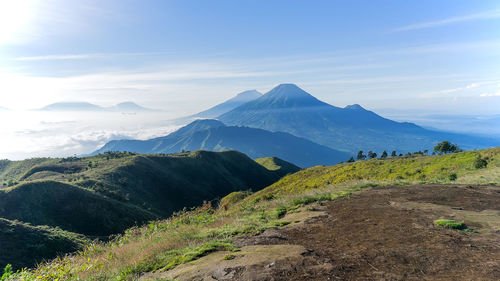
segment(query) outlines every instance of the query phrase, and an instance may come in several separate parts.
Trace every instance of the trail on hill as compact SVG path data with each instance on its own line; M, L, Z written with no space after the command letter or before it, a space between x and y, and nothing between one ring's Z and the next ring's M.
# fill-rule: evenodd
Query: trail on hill
M228 253L220 252L202 258L191 264L182 265L165 275L183 280L500 280L500 187L488 186L415 185L403 187L380 187L316 207L319 215L304 222L266 231L258 236L240 239L235 242L242 250L229 260L224 259ZM441 217L465 222L472 231L459 231L436 226L433 222Z

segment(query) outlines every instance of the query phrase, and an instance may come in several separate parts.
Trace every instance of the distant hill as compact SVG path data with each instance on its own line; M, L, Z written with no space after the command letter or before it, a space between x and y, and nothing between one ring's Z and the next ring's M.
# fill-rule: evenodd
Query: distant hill
M153 109L146 108L136 104L132 102L123 102L111 107L104 107L90 103L86 102L57 102L59 103L54 103L46 106L38 110L45 111L109 111L128 112L151 111Z
M163 218L183 208L199 205L204 201L222 197L234 191L251 189L258 190L278 180L284 173L268 169L239 152L234 151L220 152L197 151L170 155L138 155L127 153L110 153L84 158L48 159L41 158L37 160L13 161L3 160L0 164L0 175L19 181L17 185L0 190L0 217L12 220L18 220L36 225L47 225L78 233L101 236L120 232L129 227L156 218Z
M152 109L146 108L139 105L133 102L122 102L108 109L110 109L115 111L126 112L131 112L148 111L152 111Z
M394 150L401 152L411 152L421 150L430 149L438 142L445 139L458 143L464 149L480 148L498 145L497 141L490 139L427 130L412 123L402 122L396 122L382 117L356 104L341 108L330 105L319 100L293 84L281 84L259 98L244 104L217 118L229 126L244 126L263 129L275 132L280 131L289 133L296 136L306 138L322 145L352 153L362 150L366 151L371 150L378 152Z
M193 117L207 119L211 119L219 116L243 104L256 99L263 95L255 90L249 90L238 94L234 97L224 102L192 116Z
M275 156L295 164L301 167L308 167L318 165L331 165L349 159L351 154L334 150L325 146L320 145L306 139L297 137L287 133L279 132L270 132L265 130L245 127L226 126L220 121L207 119L195 121L173 133L167 136L144 141L138 140L117 140L111 141L94 153L102 153L108 151L128 151L142 153L172 153L184 150L188 151L201 149L215 151L229 150L234 149L242 152L253 158Z
M104 111L106 110L102 107L86 102L57 102L59 103L54 103L46 106L40 109L40 110L45 111Z
M15 269L19 269L34 266L46 260L50 260L59 256L82 249L84 245L91 241L81 235L46 226L35 226L17 221L13 221L0 218L0 243L2 250L0 253L0 268L4 268L8 264L12 264Z
M261 157L263 158L259 158L255 159L256 162L265 167L269 170L276 171L280 173L280 176L286 176L286 175L294 173L300 170L300 168L293 164L276 157Z

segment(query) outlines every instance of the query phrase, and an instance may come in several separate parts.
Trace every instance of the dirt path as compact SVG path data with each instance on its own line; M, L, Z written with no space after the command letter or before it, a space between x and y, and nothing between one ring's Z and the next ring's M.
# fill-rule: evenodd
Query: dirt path
M177 275L170 271L169 276L183 280L500 280L500 187L486 187L427 185L417 186L376 188L320 206L326 213L294 226L269 230L258 236L237 240L236 244L244 249L233 259L217 265L207 260L211 255L196 261L198 265L189 270L182 266L177 269ZM435 226L433 221L440 218L449 218L463 221L476 232L453 230ZM250 252L265 252L266 245L275 245L271 254L256 254L254 258L249 260ZM288 253L290 245L294 247L294 253ZM206 266L207 270L199 270L203 264L213 266ZM242 264L245 255L249 261Z

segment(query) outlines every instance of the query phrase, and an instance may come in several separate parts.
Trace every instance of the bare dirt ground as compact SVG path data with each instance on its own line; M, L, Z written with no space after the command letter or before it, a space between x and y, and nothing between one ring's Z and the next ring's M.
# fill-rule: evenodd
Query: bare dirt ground
M230 260L223 259L228 253L218 252L165 273L161 277L175 278L181 280L500 280L500 187L484 186L416 185L412 186L381 187L361 192L350 197L327 203L322 206L316 205L317 211L308 211L317 214L304 222L277 229L271 229L257 236L238 239L235 244L243 249ZM453 219L466 222L469 231L452 230L434 225L434 220L442 218Z

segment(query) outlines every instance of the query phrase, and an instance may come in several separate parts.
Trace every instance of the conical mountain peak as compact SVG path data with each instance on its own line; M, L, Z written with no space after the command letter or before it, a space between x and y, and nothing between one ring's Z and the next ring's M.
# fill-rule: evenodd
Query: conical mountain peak
M296 85L294 84L280 84L267 93L266 96L283 97L309 97L314 98L314 97Z
M245 91L238 94L232 99L233 101L240 100L244 100L248 101L253 100L263 95L258 91L256 90L247 90L249 91Z
M322 102L299 87L294 84L280 84L271 90L260 98L254 101L259 106L268 106L274 108L292 108L303 107L322 106L327 105Z
M358 104L351 104L353 105L348 105L345 107L344 108L344 109L355 110L366 110L363 107Z

